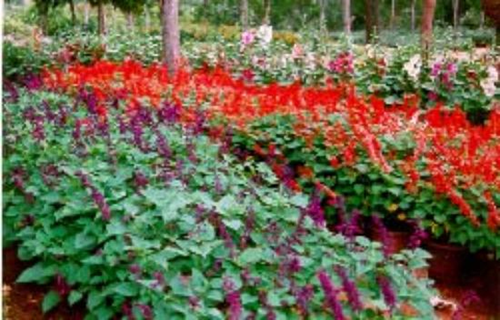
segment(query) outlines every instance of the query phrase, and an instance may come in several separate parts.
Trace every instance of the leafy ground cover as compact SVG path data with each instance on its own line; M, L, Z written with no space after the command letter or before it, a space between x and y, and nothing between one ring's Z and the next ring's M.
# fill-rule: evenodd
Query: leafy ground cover
M181 120L188 123L195 121L200 110L205 110L214 132L228 124L233 127L236 145L268 161L277 175L289 188L311 190L320 184L345 197L349 209L360 209L366 216L378 211L387 222L405 220L420 221L425 228L436 237L467 245L472 251L485 250L499 254L500 246L497 232L500 221L498 209L500 180L497 173L500 169L499 128L500 114L494 109L484 126L472 126L459 109L450 110L439 107L426 111L419 110L417 99L408 98L401 104L387 105L375 96L366 99L355 93L354 87L348 84L338 86L331 84L324 87L307 87L299 84L262 86L235 79L222 69L183 70L174 77L168 77L165 69L156 65L144 67L132 60L121 64L101 62L89 67L78 65L62 70L50 71L44 75L44 83L53 89L76 94L81 87L92 88L94 106L103 117L108 111L107 104L123 104L131 114L144 103L159 107L163 98L167 97L181 108ZM329 218L339 220L334 211Z
M326 229L324 214L316 195L309 197L284 185L267 165L249 160L242 162L230 154L230 132L215 136L203 134L209 129L207 114L198 108L184 114L185 108L164 100L155 108L142 104L124 113L122 103L105 105L93 91L81 90L76 97L36 89L39 82L33 81L28 89L13 88L4 98L5 161L4 176L9 177L4 186L4 241L17 244L21 260L34 260L35 264L19 275L18 282L45 284L51 287L41 304L46 312L62 302L72 305L83 303L89 312L88 319L109 319L116 315L131 318L181 319L263 317L289 319L308 315L317 319L353 317L371 319L384 317L430 319L434 313L429 299L433 293L428 280L415 278L413 271L424 266L428 255L419 248L388 256L379 245L351 232L333 234ZM345 224L355 228L355 220Z

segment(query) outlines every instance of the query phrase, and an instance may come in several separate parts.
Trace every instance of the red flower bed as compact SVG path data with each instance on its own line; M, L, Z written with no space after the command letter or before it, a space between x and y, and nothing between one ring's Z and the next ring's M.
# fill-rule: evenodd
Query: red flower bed
M150 102L154 107L167 97L173 102L187 107L183 116L184 121L192 121L197 107L206 108L211 118L228 120L242 130L249 130L248 125L254 121L270 115L282 114L295 116L294 133L297 139L304 139L311 149L314 139L321 137L325 147L331 154L330 162L333 168L352 165L363 153L386 174L400 169L407 178L406 187L409 192L417 192L417 182L422 180L422 169L417 168L418 161L425 163L426 174L431 175L425 181L433 186L436 193L446 195L475 226L482 222L459 192L475 186L483 191L476 201L487 204L489 213L487 221L489 227L494 231L500 224L500 216L491 195L500 191L500 112L493 111L487 124L481 127L471 126L461 109L447 110L441 106L428 111L418 110L418 100L409 96L402 105L386 106L383 101L375 97L365 99L357 95L354 88L349 85L334 87L329 83L322 87L304 87L298 83L285 86L278 85L258 86L233 78L229 73L220 69L191 71L184 69L172 77L168 76L166 69L158 65L144 67L133 60L118 64L102 61L90 66L74 65L65 70L51 70L44 73L44 82L47 87L68 92L77 92L81 86L93 88L103 108L116 97L125 102L129 113L140 103ZM385 139L409 136L415 145L402 159ZM332 114L341 114L345 122L332 122L328 117Z

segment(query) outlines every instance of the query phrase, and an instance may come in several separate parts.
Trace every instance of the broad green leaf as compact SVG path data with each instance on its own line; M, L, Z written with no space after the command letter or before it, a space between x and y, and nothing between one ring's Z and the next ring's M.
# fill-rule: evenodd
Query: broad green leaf
M43 313L46 313L58 305L61 300L61 299L58 293L52 290L45 295L42 303L42 307Z

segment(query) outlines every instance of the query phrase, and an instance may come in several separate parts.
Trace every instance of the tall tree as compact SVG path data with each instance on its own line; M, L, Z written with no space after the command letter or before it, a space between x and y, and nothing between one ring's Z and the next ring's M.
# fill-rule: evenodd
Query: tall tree
M74 0L68 0L70 8L71 16L73 25L77 24L76 23L76 13Z
M378 20L379 14L379 0L365 0L365 39L366 43L370 43L373 39L374 33L378 32L379 18Z
M241 25L243 30L247 30L249 26L249 21L248 4L248 0L240 0L240 19Z
M262 23L265 25L270 25L271 23L271 16L270 18L271 12L271 0L263 0L264 8L265 8L265 12L264 16L263 21Z
M453 25L455 32L458 30L459 24L459 0L452 0L453 12Z
M342 7L343 19L344 31L346 35L346 36L350 36L351 32L351 4L350 0L342 0Z
M319 1L320 11L320 31L323 33L327 32L326 31L326 14L327 0L317 0Z
M416 27L416 0L411 0L411 30L414 31L415 31Z
M177 71L180 57L180 48L179 17L179 0L160 0L161 7L162 25L163 60L166 64L171 75Z
M429 50L432 42L433 34L433 22L436 5L436 0L423 0L423 7L421 27L421 40L423 56L424 60L428 58Z
M394 27L396 16L396 0L391 0L391 8L390 25L390 26L391 31Z
M110 0L89 0L90 4L94 7L97 7L97 11L98 17L97 16L98 24L98 32L99 36L105 35L106 31L106 21L105 4Z

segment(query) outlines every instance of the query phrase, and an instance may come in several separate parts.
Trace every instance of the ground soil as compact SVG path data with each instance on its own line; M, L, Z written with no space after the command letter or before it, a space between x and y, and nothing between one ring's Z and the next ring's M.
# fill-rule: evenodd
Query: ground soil
M83 306L78 306L70 309L67 305L62 305L50 313L44 316L41 310L41 302L48 287L28 284L18 284L14 282L22 271L31 264L18 260L15 249L10 248L3 250L3 319L8 320L82 320L85 313ZM471 277L466 281L459 285L443 284L438 283L437 286L441 294L441 298L454 303L459 304L470 290L481 290L477 286L478 280ZM483 299L476 301L465 307L460 319L465 320L488 320L495 319L490 313ZM453 313L452 307L448 307L437 311L438 319L443 320L451 320Z

